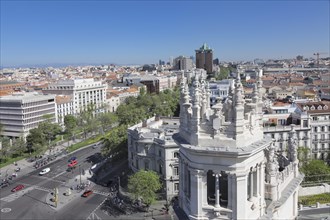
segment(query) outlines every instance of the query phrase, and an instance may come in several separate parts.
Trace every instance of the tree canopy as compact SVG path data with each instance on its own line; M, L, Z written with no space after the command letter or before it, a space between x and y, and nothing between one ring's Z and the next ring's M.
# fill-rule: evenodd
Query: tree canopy
M307 163L303 165L299 170L305 174L305 182L321 182L330 181L330 168L324 161L320 160L312 160Z
M159 177L157 173L153 171L149 171L141 170L129 177L128 184L128 188L129 192L133 194L134 198L137 199L141 198L144 203L148 206L150 206L156 199L156 192L161 189L161 183Z
M137 97L130 97L126 99L125 103L120 105L117 109L116 114L118 116L118 120L119 124L130 125L138 123L147 118L151 117L155 115L164 116L179 116L179 90L175 89L174 91L170 90L166 90L157 94L142 94Z

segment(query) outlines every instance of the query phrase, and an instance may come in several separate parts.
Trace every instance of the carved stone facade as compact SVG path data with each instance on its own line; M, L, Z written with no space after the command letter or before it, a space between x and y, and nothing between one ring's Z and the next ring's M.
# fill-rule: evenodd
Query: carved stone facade
M179 205L183 209L190 219L295 219L298 214L297 200L298 196L298 186L304 177L298 172L297 143L294 128L290 131L289 151L288 156L276 153L272 138L263 136L262 117L262 100L261 93L262 83L261 79L262 70L258 75L251 103L245 103L242 84L239 76L230 88L229 95L225 102L220 101L211 107L210 102L210 93L208 82L202 77L196 77L190 88L183 77L181 82L180 113L180 124L179 133L174 134L173 138L180 148L179 167L180 176L179 189Z

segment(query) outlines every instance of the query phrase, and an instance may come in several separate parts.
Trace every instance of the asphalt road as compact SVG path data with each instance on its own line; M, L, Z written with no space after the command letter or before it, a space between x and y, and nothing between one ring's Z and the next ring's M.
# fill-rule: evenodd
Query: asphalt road
M329 207L324 207L316 209L317 208L311 209L300 210L299 213L298 219L301 220L305 220L316 219L323 220L328 219L330 220L330 207L328 206Z
M100 154L100 147L95 149L89 147L55 161L26 175L17 177L10 186L0 189L0 215L1 219L85 219L105 200L105 195L99 194L94 194L86 198L79 198L75 199L59 210L53 209L47 202L50 192L53 192L54 188L67 184L69 180L79 176L79 169L83 169L87 171L94 164L99 162L103 159ZM75 169L71 171L67 172L68 164L68 160L73 156L77 157L79 166ZM14 193L10 190L19 184L23 184L25 186L24 190ZM42 169L48 167L52 170L41 177L39 173ZM108 192L107 188L100 186L95 186L99 192L100 191Z

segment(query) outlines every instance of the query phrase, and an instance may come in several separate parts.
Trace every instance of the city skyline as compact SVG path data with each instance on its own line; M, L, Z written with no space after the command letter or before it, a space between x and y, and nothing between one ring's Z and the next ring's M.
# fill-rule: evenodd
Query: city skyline
M107 64L111 63L120 64L137 64L158 63L159 59L168 61L170 57L176 57L182 55L189 56L194 55L194 51L206 43L214 50L214 57L222 61L229 61L252 60L256 58L267 59L293 58L298 55L302 55L307 58L312 57L315 52L325 53L321 57L329 57L329 1L272 1L268 2L254 1L222 1L218 2L212 1L163 1L159 2L143 1L134 2L130 1L49 1L45 2L37 1L1 1L1 61L0 66L4 67L9 66L61 64Z

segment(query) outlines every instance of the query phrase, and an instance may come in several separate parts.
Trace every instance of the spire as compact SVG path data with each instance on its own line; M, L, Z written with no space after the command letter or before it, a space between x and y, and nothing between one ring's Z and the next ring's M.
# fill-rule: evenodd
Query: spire
M243 106L244 102L243 89L241 81L240 74L238 73L236 81L235 90L235 105L238 106Z
M258 101L258 93L257 84L254 84L252 96L252 99L253 103L257 103Z

